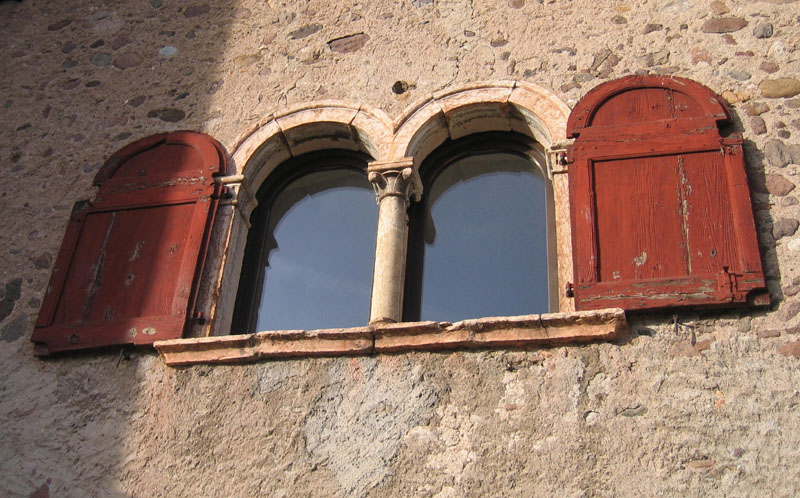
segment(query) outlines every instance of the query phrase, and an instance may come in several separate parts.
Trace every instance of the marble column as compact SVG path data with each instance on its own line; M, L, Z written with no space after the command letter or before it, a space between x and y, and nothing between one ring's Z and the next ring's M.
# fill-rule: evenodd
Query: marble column
M410 158L399 161L370 163L368 169L368 178L375 190L379 209L379 215L370 312L370 323L391 322L402 322L402 308L407 242L408 223L407 208L411 200L418 201L422 192L422 185L416 168Z

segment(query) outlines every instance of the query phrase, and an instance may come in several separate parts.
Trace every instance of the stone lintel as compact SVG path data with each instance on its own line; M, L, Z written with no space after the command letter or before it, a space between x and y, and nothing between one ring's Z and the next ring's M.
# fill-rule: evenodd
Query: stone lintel
M252 334L157 341L155 347L168 366L180 366L196 364L241 363L280 358L360 355L417 351L433 351L463 349L522 348L613 339L628 330L624 311L619 308L592 311L504 317L491 317L454 322L425 322L381 323L363 327L307 331L301 330L262 332Z
M605 340L614 338L627 327L624 311L615 309L584 312L543 314L506 317L491 317L459 321L451 324L444 322L437 323L438 330L432 326L427 330L400 330L384 329L376 331L375 352L390 352L410 350L435 350L461 348L520 347L598 340Z
M230 336L221 336L161 341L155 346L167 365L177 366L206 363L237 363L252 362L262 359L271 359L295 357L339 356L371 353L373 348L373 330L369 327L342 329L326 329L310 331L300 330L289 330Z

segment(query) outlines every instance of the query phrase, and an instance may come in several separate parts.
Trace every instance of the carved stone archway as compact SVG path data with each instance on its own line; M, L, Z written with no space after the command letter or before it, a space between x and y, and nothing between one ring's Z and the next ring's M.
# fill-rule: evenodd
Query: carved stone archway
M476 83L437 92L415 103L393 121L381 110L368 105L334 101L324 101L299 104L267 117L238 140L232 155L233 175L220 179L228 188L224 205L215 225L213 246L219 250L211 256L205 281L209 316L215 318L193 335L228 334L249 225L249 216L255 204L254 193L272 171L287 159L307 152L332 148L342 148L367 152L373 159L369 166L370 180L375 184L381 207L380 224L402 228L405 224L405 205L410 201L409 197L419 193L416 168L428 154L446 140L484 131L512 131L528 135L543 146L543 167L552 182L556 206L556 228L559 283L570 281L572 271L566 177L555 159L566 137L566 124L571 109L557 96L548 90L529 83L514 81ZM400 321L402 278L395 277L403 268L406 250L404 237L382 238L378 235L371 321ZM398 185L399 178L415 188L403 188L387 196L386 185ZM568 312L571 302L562 299L561 310ZM387 283L385 275L395 275Z

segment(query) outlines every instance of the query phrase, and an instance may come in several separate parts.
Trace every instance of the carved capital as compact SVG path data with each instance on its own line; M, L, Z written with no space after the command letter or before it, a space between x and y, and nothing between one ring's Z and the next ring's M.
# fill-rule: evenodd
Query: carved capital
M387 196L394 196L403 198L406 202L419 200L422 192L422 184L417 169L413 164L413 160L409 158L401 161L387 162L374 162L369 164L368 171L368 180L373 184L378 203Z

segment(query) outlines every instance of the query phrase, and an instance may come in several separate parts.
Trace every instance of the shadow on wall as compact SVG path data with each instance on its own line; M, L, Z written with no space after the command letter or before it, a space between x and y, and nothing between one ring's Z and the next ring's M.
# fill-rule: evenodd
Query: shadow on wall
M135 468L147 467L136 456L135 434L146 424L154 423L145 408L153 404L146 391L164 373L152 353L87 354L47 361L35 360L29 339L73 203L93 197L92 179L107 158L128 143L154 133L184 129L206 131L214 117L213 102L226 77L224 55L236 23L257 29L258 14L238 7L236 0L194 1L153 0L134 2L75 0L58 2L30 0L19 2L0 1L0 63L5 70L0 76L0 110L5 125L0 131L0 183L6 187L0 190L0 230L9 235L0 246L0 415L0 454L7 464L0 474L0 496L127 496L136 486Z
M745 155L746 173L748 178L752 206L765 278L773 306L785 298L781 287L781 274L776 252L776 238L774 234L774 220L770 211L769 193L784 195L777 191L781 188L775 186L776 179L774 175L766 175L766 169L767 163L765 155L752 140L746 139L742 142ZM744 133L744 124L736 107L729 106L731 113L732 123L729 131Z
M747 173L751 191L751 198L761 254L765 277L773 305L784 300L782 288L780 284L782 279L776 252L776 236L781 237L770 210L769 192L775 190L775 175L766 175L765 170L765 154L750 140L744 140L744 148L746 156Z

